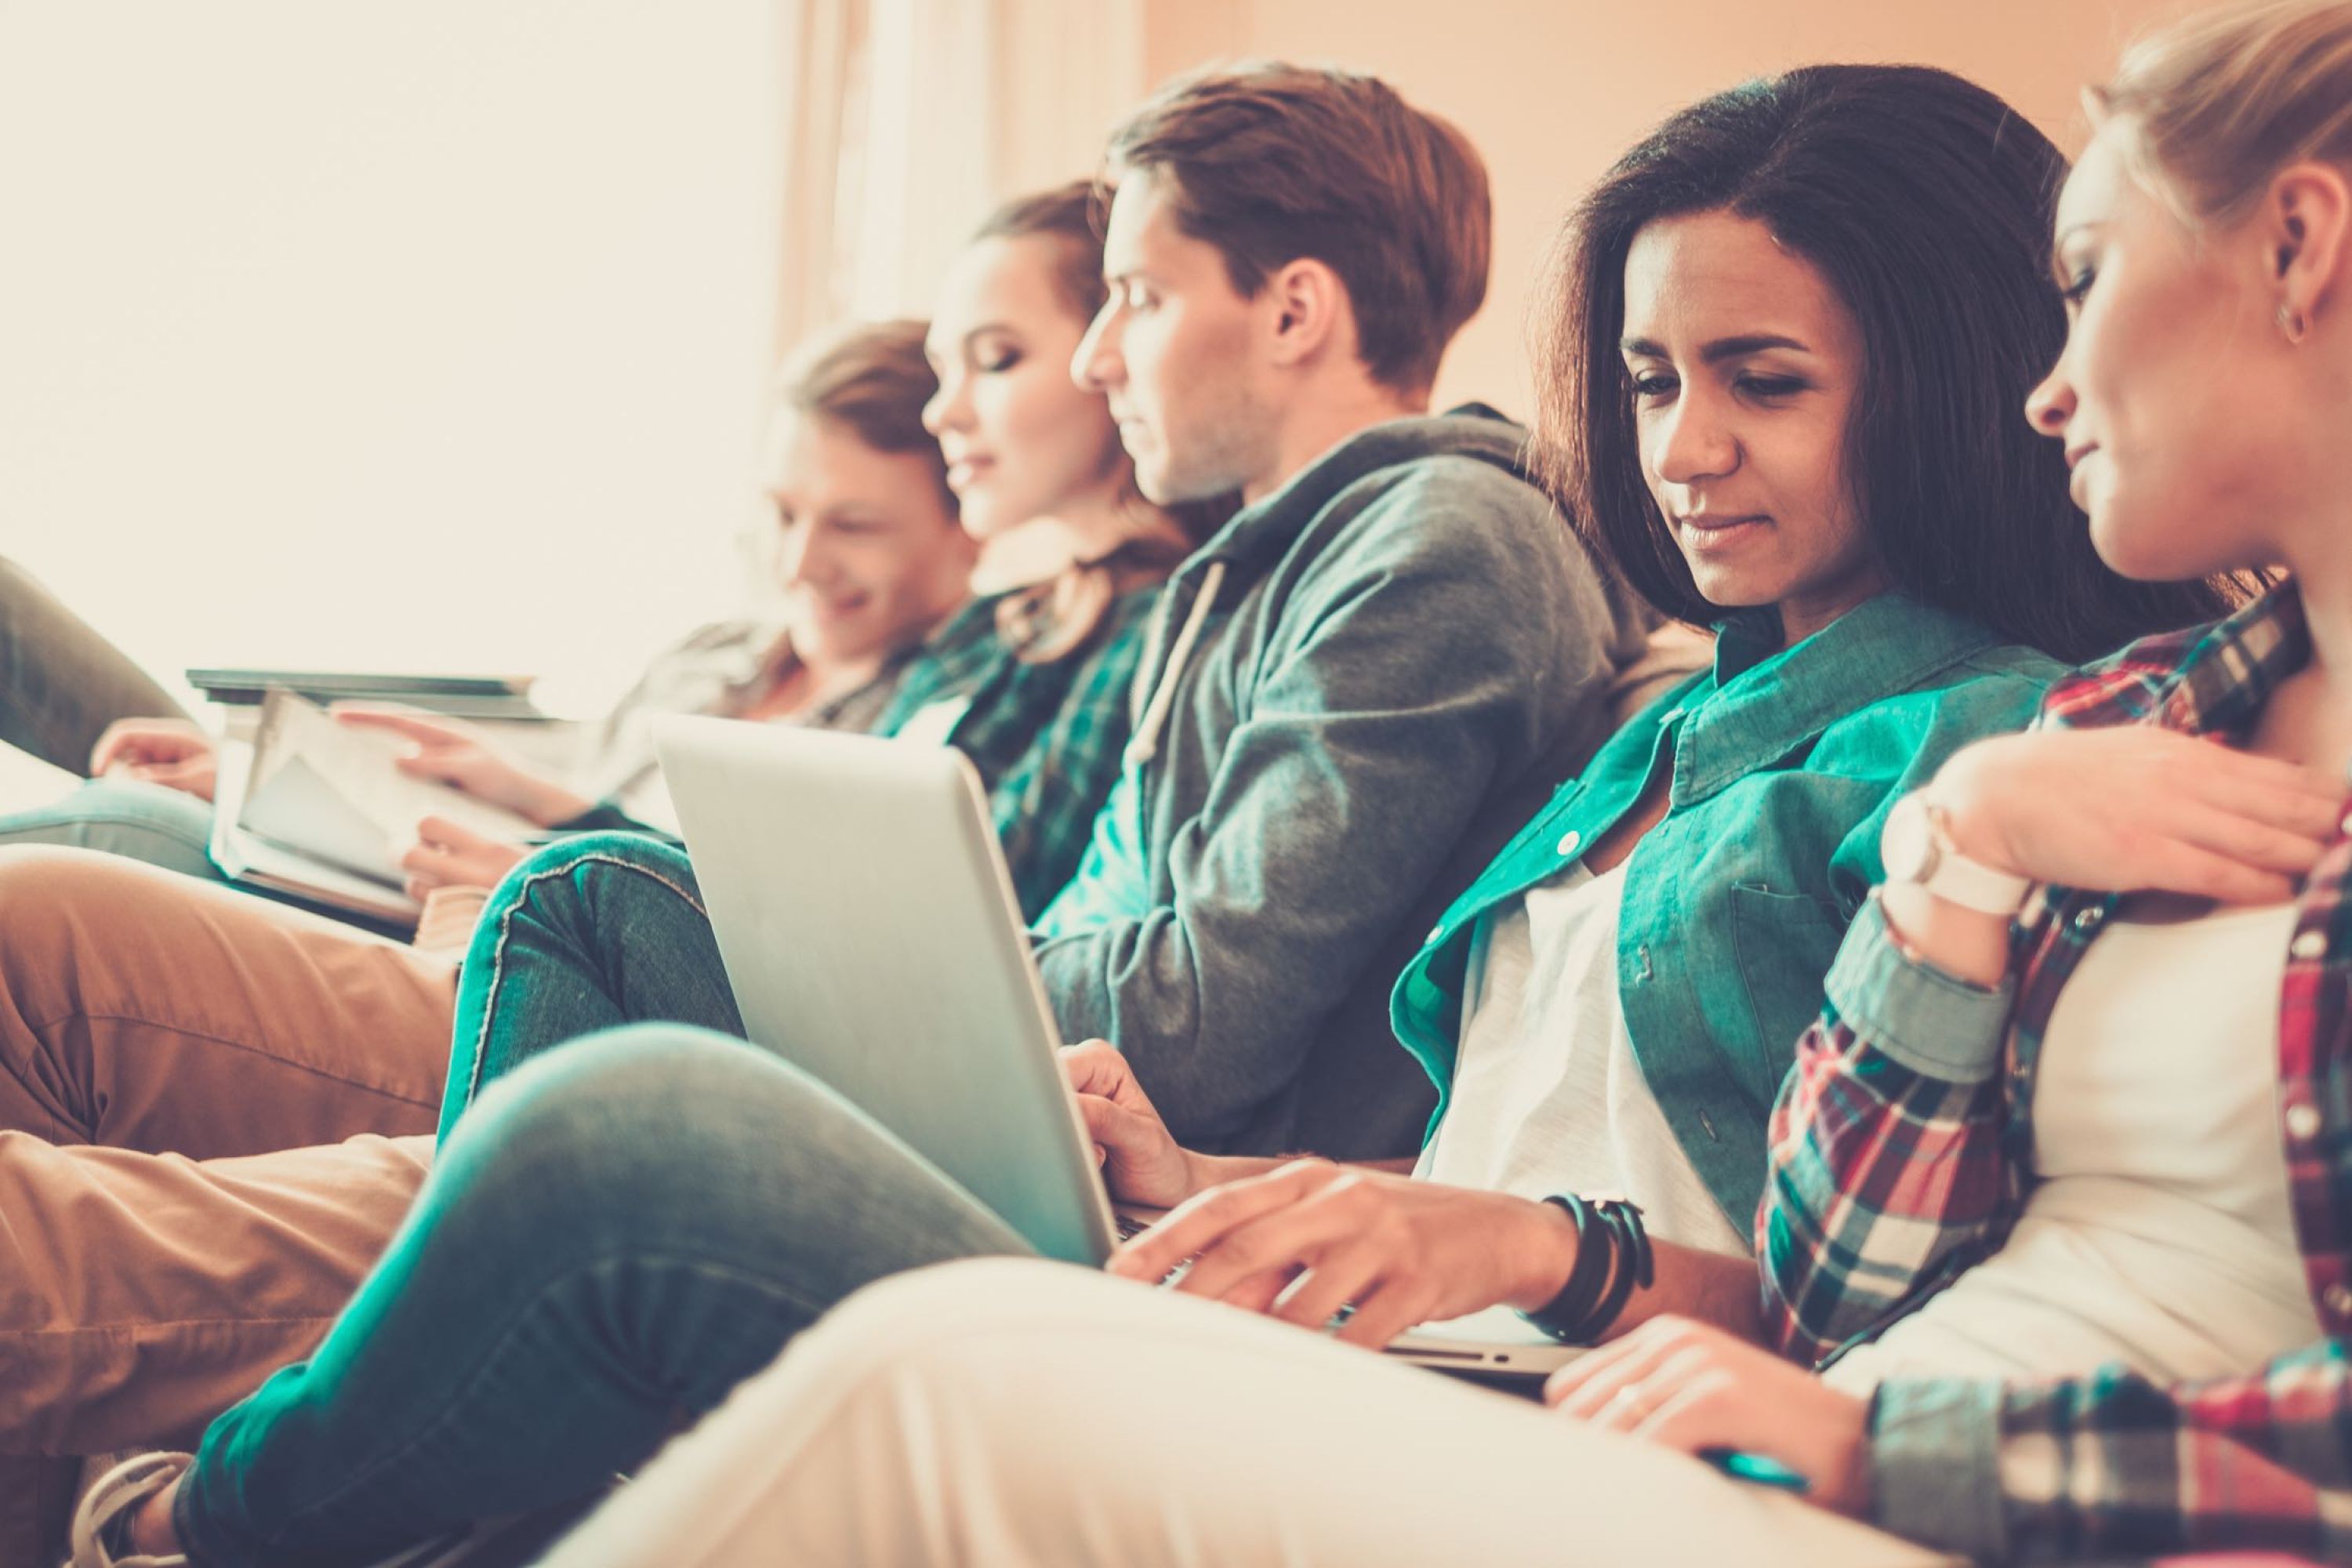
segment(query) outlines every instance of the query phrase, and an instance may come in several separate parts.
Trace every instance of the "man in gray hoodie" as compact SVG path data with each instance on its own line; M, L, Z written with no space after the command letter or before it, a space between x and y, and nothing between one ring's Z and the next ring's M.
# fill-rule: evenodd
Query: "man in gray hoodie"
M1357 1124L1318 1139L1345 1153L1397 1153L1426 1109L1381 1028L1315 1051L1351 992L1391 981L1393 964L1371 965L1496 794L1570 734L1591 737L1631 630L1550 505L1517 470L1521 432L1492 416L1429 416L1429 393L1444 345L1484 300L1489 256L1485 170L1460 134L1369 77L1268 64L1179 81L1134 115L1113 138L1105 270L1111 296L1076 356L1077 378L1107 395L1145 492L1162 504L1238 489L1245 508L1173 575L1160 607L1167 635L1147 654L1145 706L1122 782L1097 824L1095 853L1039 922L1038 961L1065 1032L1117 1042L1168 1116L1215 1147L1268 1151L1297 1145L1300 1098L1368 1074L1380 1092L1349 1096Z

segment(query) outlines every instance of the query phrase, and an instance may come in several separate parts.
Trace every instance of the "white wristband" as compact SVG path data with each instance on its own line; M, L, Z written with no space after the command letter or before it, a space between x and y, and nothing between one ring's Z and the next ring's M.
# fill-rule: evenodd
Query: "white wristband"
M2017 914L2032 885L2032 879L1988 866L1963 854L1954 846L1945 811L1927 799L1923 791L1915 791L1900 799L1890 812L1882 835L1881 851L1888 882L1909 883L1947 902L1990 915L2008 917Z

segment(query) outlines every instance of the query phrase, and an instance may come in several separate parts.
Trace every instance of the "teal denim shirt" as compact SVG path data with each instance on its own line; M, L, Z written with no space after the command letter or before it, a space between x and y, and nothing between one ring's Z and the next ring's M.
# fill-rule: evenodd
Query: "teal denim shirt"
M1394 1032L1439 1085L1442 1120L1452 1075L1469 956L1477 924L1574 862L1642 799L1658 768L1670 767L1667 813L1629 856L1619 918L1617 984L1636 1058L1683 1150L1736 1228L1751 1227L1765 1175L1767 1120L1800 1036L1821 1010L1823 981L1847 925L1881 874L1878 840L1885 811L1969 741L2026 726L2062 665L1970 621L1892 592L1872 599L1792 648L1781 649L1776 616L1747 612L1720 627L1715 665L1667 693L1620 730L1446 911L1391 993Z

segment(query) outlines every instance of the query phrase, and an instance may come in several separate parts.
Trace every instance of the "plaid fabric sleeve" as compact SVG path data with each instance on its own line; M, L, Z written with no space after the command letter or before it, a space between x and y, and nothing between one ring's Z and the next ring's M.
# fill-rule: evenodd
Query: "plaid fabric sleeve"
M2132 1557L2156 1553L2273 1550L2338 1562L2352 1555L2352 1480L2343 1433L2352 1422L2352 1364L2339 1342L2325 1339L2242 1378L2163 1387L2116 1366L2079 1378L2029 1384L1973 1380L1891 1380L1879 1389L1873 1409L1872 1446L1879 1522L1909 1537L1975 1555L2031 1560Z
M1897 947L1874 897L1857 916L1829 976L1824 1014L1802 1039L1769 1123L1769 1170L1758 1220L1758 1246L1767 1330L1783 1353L1815 1365L1937 1288L1982 1254L2000 1219L2005 1178L1998 1058L2010 994L1963 984L1910 959Z

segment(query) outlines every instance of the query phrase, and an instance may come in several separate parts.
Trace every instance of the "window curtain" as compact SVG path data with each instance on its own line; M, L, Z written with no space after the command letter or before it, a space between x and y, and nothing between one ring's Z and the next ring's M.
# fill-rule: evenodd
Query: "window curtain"
M941 273L977 222L1004 197L1094 172L1106 134L1143 92L1143 0L782 0L785 94L782 276L777 321L779 353L814 332L845 321L924 312Z

